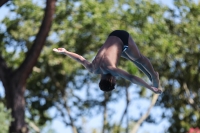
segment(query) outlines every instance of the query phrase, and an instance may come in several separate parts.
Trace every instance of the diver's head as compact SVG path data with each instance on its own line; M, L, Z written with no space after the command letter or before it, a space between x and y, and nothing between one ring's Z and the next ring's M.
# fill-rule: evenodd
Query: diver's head
M102 74L101 77L101 79L99 83L99 86L102 91L108 92L114 90L112 89L116 89L114 88L116 81L115 77L110 74Z

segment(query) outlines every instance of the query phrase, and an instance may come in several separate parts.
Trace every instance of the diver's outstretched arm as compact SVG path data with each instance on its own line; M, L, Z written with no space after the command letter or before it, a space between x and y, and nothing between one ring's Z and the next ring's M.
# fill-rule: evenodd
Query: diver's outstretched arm
M132 75L125 71L118 68L112 67L108 67L108 71L114 76L119 76L130 81L135 84L145 87L151 90L155 93L159 94L163 93L161 92L163 91L150 85L140 78L136 76Z
M58 49L55 48L52 50L58 53L64 54L70 57L76 61L80 63L87 69L91 72L92 70L92 64L83 57L82 56L72 52L67 51L65 48L56 48Z

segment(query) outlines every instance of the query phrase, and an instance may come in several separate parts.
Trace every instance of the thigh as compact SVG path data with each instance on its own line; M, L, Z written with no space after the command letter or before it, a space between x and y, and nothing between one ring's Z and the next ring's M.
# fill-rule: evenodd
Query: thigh
M125 53L130 59L134 61L135 60L136 60L141 57L140 51L139 50L136 44L132 38L133 37L129 36L128 44L128 48L125 52Z

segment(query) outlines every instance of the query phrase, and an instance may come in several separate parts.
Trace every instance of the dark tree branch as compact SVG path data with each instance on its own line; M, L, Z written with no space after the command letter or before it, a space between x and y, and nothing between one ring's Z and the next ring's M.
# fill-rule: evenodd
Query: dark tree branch
M102 103L103 109L104 107L103 116L103 124L102 133L105 133L106 132L107 124L108 126L107 115L108 108L107 104L110 98L110 94L106 93L104 93L104 101Z
M117 131L117 133L120 133L120 127L122 124L124 118L127 113L128 115L128 108L130 104L130 98L128 90L128 88L126 88L125 92L126 90L126 106L122 115L120 121ZM128 123L127 125L127 131L128 129Z
M66 120L65 117L65 113L63 109L63 108L56 104L55 105L55 106L60 113L64 123L66 126L71 126L71 123ZM61 104L60 101L59 104Z
M2 6L7 2L9 1L7 0L0 0L0 8Z
M44 45L49 32L52 24L54 12L55 12L55 4L56 0L47 0L46 3L45 15L44 16L40 29L33 44L31 48L27 53L27 55L25 59L21 65L16 71L20 75L22 82L25 82L29 75L32 71L33 66L35 65L38 58Z
M72 126L73 133L78 133L77 129L74 123L74 120L71 115L71 111L68 105L67 104L67 98L65 98L67 97L63 98L64 102L63 106L64 106L67 112L71 123L71 128Z
M8 69L8 68L5 61L0 54L0 81L4 81L3 82L5 81L5 76L6 72Z
M71 126L73 133L78 133L77 129L74 123L74 120L71 115L71 111L68 105L67 106L67 101L66 97L64 97L62 98L63 102L59 101L58 104L59 102L60 106L59 105L55 105L57 108L59 112L60 110L61 115L63 119L63 123L64 122L66 126ZM66 110L70 121L69 123L65 118L66 114L65 112ZM61 106L63 107L60 107Z
M126 114L127 113L130 101L128 90L128 87L126 90L126 106L123 114L120 120L120 124L118 125L122 125L123 119Z

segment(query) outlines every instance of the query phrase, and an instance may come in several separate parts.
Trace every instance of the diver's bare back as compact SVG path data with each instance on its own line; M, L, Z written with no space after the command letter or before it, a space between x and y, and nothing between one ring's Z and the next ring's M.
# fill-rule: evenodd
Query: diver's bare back
M123 46L122 42L118 37L114 36L109 36L105 43L104 44L100 49L97 54L95 58L92 62L93 66L93 73L100 74L108 74L109 72L108 67L116 67L122 52L122 46Z

